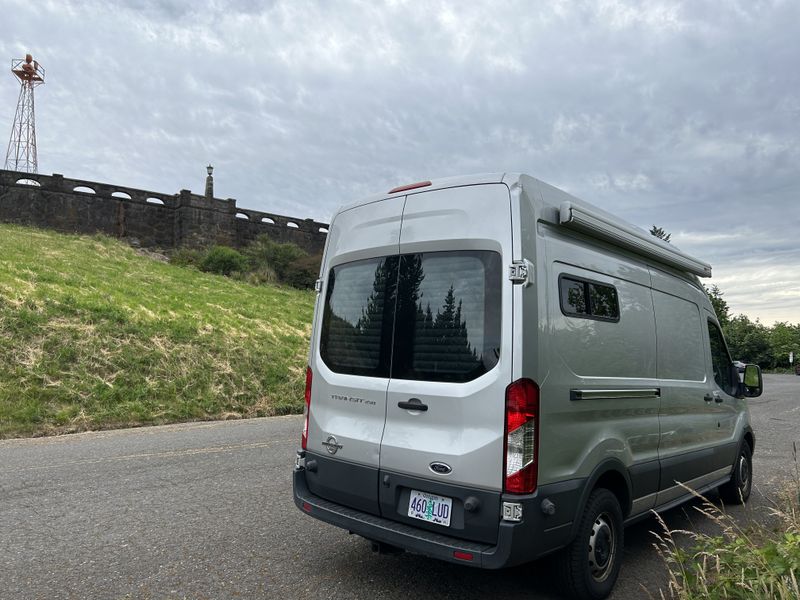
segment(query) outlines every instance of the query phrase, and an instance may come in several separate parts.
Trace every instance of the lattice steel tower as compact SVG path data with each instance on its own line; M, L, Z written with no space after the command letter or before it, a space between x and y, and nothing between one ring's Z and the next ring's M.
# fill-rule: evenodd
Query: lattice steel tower
M24 59L13 59L11 71L20 80L21 85L14 122L6 154L5 169L33 173L38 173L35 121L34 88L44 83L45 69L28 54Z

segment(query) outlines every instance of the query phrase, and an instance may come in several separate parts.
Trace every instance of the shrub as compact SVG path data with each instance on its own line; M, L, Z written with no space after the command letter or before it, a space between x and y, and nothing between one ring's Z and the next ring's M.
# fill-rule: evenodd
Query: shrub
M307 255L294 260L290 265L283 277L284 282L296 288L303 289L313 288L316 280L318 276L322 257L318 255L311 256Z
M302 257L306 256L306 252L296 245L291 243L283 243L275 242L266 234L258 237L244 249L244 253L248 260L251 270L256 271L264 267L268 267L274 271L280 280L284 280L293 262Z
M247 259L240 253L234 249L224 246L213 246L205 255L200 263L200 269L204 271L228 276L234 272L243 272L247 270Z
M240 274L239 279L252 285L275 284L279 282L277 275L269 266L263 266L255 270Z
M205 255L203 251L196 249L181 247L170 253L169 260L170 263L180 266L190 266L199 267Z
M238 279L256 285L282 283L301 289L312 288L318 276L322 255L309 256L303 249L292 243L280 243L271 239L266 235L261 235L240 252L232 248L224 246L215 246L206 251L184 248L177 249L171 254L170 263L182 266L193 266L205 271L229 276L235 273Z

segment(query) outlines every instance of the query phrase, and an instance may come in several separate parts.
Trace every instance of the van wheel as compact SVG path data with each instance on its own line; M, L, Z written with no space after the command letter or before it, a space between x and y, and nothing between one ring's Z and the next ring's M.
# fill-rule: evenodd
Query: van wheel
M724 503L732 505L735 504L743 504L748 500L752 486L752 456L749 444L745 440L742 444L733 468L733 472L729 482L719 487L720 496Z
M580 521L576 538L555 557L561 590L566 595L573 598L599 600L608 596L613 588L619 572L622 556L624 540L622 512L618 500L614 494L607 489L601 488L592 492Z

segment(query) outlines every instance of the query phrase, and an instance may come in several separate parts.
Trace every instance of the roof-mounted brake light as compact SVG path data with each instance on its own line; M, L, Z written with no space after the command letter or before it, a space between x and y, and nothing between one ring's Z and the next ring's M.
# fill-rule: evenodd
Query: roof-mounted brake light
M393 194L399 192L415 189L432 185L432 181L424 181L402 186L396 187L389 191L388 194Z

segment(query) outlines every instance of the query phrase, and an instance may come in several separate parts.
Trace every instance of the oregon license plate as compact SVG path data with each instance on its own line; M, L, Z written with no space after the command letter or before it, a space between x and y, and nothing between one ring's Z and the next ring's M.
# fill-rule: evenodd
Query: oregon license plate
M428 522L448 527L450 525L450 521L452 510L452 499L425 492L415 490L411 490L408 511L408 516Z

